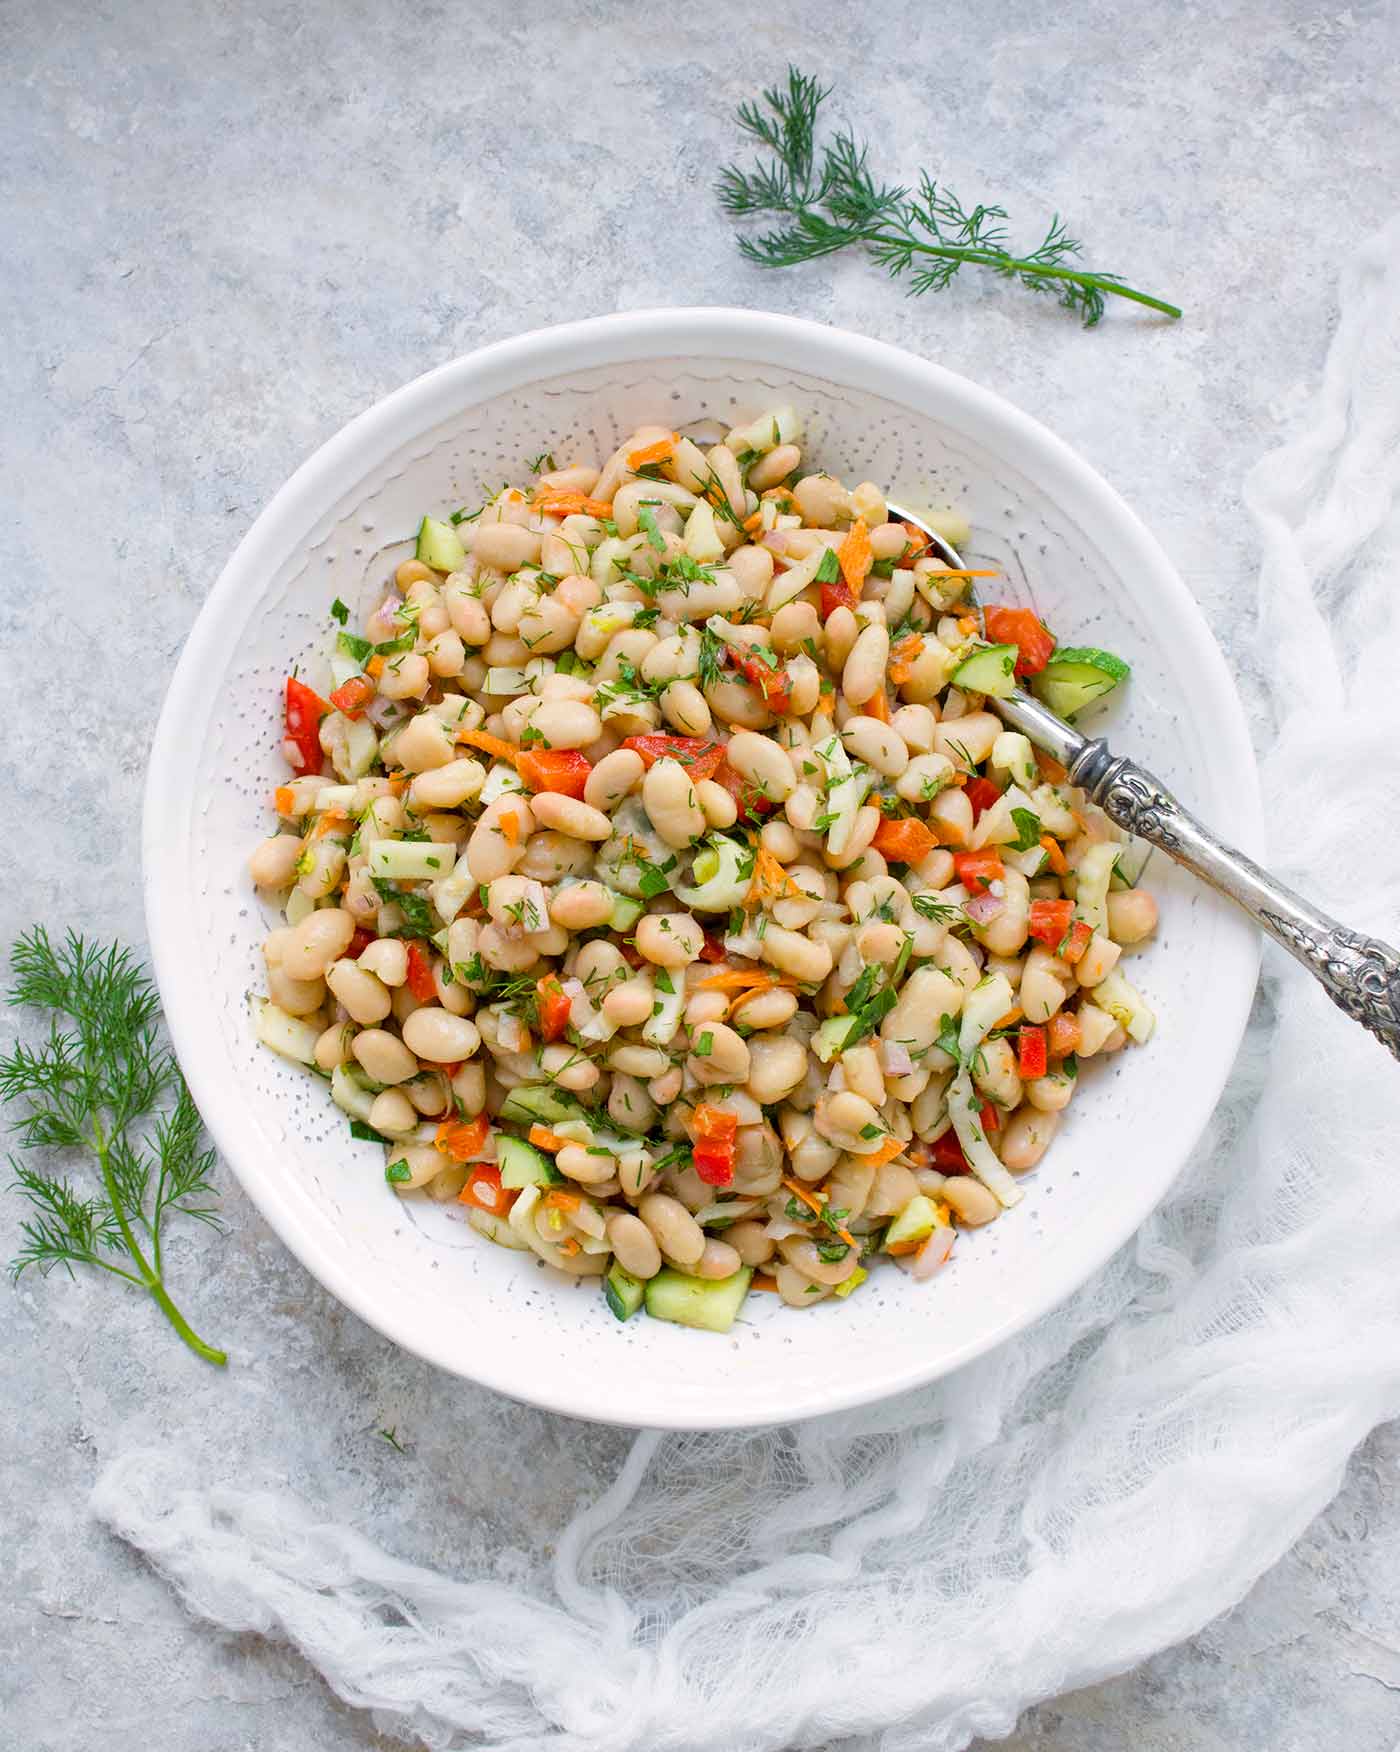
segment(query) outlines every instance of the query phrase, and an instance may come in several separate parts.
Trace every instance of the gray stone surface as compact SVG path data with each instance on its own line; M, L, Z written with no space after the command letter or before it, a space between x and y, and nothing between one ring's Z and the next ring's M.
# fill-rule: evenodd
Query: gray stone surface
M1383 216L1400 168L1394 77L1400 27L1393 5L1267 0L1192 6L871 3L651 8L573 0L550 7L373 0L10 2L0 12L6 99L0 110L5 249L0 281L5 671L11 699L1 935L40 918L141 941L138 816L144 758L167 674L206 589L261 504L314 447L379 394L464 349L554 319L677 301L761 304L867 330L964 370L1050 421L1142 510L1213 617L1248 697L1254 693L1247 624L1256 541L1238 500L1242 471L1272 444L1320 367L1332 322L1338 260ZM224 1238L176 1245L171 1271L199 1325L236 1358L226 1378L187 1358L140 1300L104 1283L33 1282L4 1292L0 1471L0 1743L33 1752L345 1748L383 1744L283 1648L210 1634L83 1511L100 1462L143 1438L193 1447L225 1478L291 1484L413 1557L530 1572L558 1521L578 1450L621 1454L624 1436L538 1417L540 1468L527 1493L505 1495L453 1474L454 1430L502 1414L501 1404L401 1357L322 1294L228 1183ZM1133 1674L1031 1711L1012 1742L1019 1752L1393 1750L1400 1741L1400 1435L1393 1426L1364 1445L1335 1504L1236 1611ZM840 80L843 113L878 136L891 175L928 161L966 195L999 197L1028 225L1059 207L1091 256L1187 307L1178 328L1117 312L1092 336L1049 306L968 276L949 296L910 302L854 260L768 278L739 262L708 190L734 105L793 55ZM6 1251L20 1212L7 1195L0 1216ZM444 1536L443 1491L462 1512ZM402 1457L375 1433L396 1426Z

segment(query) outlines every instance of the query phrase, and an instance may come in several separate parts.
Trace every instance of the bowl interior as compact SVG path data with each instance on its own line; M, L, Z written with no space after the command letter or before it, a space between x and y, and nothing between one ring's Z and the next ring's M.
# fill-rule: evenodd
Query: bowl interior
M755 1295L726 1339L639 1318L619 1326L597 1293L479 1239L453 1208L399 1198L384 1184L382 1150L353 1141L325 1086L254 1044L246 997L262 987L260 945L273 920L245 878L247 852L269 828L269 793L285 775L277 726L281 683L293 661L320 683L336 595L358 612L380 596L421 515L479 501L483 488L527 478L526 458L600 459L641 421L737 420L787 400L805 413L804 458L848 481L874 480L911 511L957 507L972 522L975 563L1002 569L1008 599L1033 605L1067 643L1105 645L1133 662L1133 683L1106 723L1113 737L1247 845L1257 829L1257 788L1241 715L1218 652L1185 589L1137 522L1086 466L1005 403L903 354L803 324L714 312L607 320L495 348L418 381L345 430L291 481L241 546L202 613L175 677L153 754L145 820L148 909L156 969L180 1059L220 1147L263 1212L316 1277L390 1337L449 1369L555 1410L630 1424L710 1427L780 1421L871 1399L933 1377L987 1348L1059 1301L1128 1236L1163 1193L1211 1111L1241 1033L1258 960L1253 934L1221 903L1159 857L1148 870L1163 916L1156 942L1124 963L1160 1017L1152 1044L1090 1065L1043 1168L1025 1180L1025 1203L984 1231L960 1235L951 1267L926 1287L883 1267L850 1300L796 1313Z

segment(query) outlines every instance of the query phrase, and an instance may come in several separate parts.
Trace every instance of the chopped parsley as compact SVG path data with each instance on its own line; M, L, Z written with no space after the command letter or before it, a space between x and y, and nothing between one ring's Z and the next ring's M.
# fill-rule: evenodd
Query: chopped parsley
M650 546L658 553L664 553L666 545L664 537L658 526L653 507L645 504L640 507L638 520L640 528L645 535Z
M329 611L332 619L343 628L348 622L350 611L346 604L338 597L333 600Z
M840 567L835 548L827 547L824 551L812 580L818 584L829 584L837 582L841 576Z
M1011 813L1018 835L1013 847L1015 851L1027 851L1039 846L1041 830L1040 818L1032 811L1024 808L1013 808Z

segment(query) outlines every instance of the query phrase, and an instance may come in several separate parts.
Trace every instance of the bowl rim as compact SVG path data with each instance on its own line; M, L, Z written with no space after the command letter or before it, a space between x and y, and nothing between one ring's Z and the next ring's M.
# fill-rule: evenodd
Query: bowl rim
M1253 1001L1262 946L1258 936L1235 935L1240 968L1215 1008L1221 1046L1211 1075L1184 1093L1180 1147L1145 1208L1128 1213L1076 1259L1075 1272L1007 1318L920 1366L882 1372L875 1358L861 1376L760 1415L746 1406L699 1415L676 1412L641 1415L636 1404L596 1403L585 1378L561 1391L525 1394L507 1364L467 1346L469 1369L452 1338L404 1331L393 1310L363 1292L353 1272L277 1198L274 1179L243 1164L238 1089L196 1045L200 994L182 962L181 896L170 848L172 802L189 790L181 775L191 750L180 726L197 714L206 674L219 656L222 612L242 591L242 582L280 564L305 527L304 503L333 504L348 473L451 416L450 402L468 408L493 394L566 372L680 356L730 358L772 366L771 350L811 349L803 368L899 376L899 395L956 403L960 412L988 420L1073 484L1085 505L1132 542L1165 598L1217 712L1216 759L1233 783L1231 831L1236 843L1256 856L1262 851L1262 808L1254 750L1234 680L1197 602L1156 540L1118 492L1064 440L998 393L901 347L808 319L724 306L685 306L627 312L542 327L461 354L382 397L321 444L280 487L240 540L197 614L171 677L152 742L142 810L143 883L148 942L170 1037L209 1133L262 1217L311 1275L364 1322L397 1345L448 1372L523 1402L578 1419L633 1428L722 1429L759 1427L847 1410L926 1385L991 1351L1061 1305L1131 1238L1167 1193L1203 1132L1229 1076Z

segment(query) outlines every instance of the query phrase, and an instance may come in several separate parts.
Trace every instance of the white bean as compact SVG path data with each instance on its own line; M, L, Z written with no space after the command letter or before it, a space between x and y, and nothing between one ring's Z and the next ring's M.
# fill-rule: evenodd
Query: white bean
M647 814L660 837L671 847L684 848L706 831L705 816L696 798L693 783L686 769L675 759L668 757L655 761L643 780L642 797Z
M480 1044L480 1035L476 1024L467 1018L455 1016L439 1006L422 1006L406 1018L401 1027L406 1046L419 1057L432 1063L447 1063L465 1060L474 1056Z

